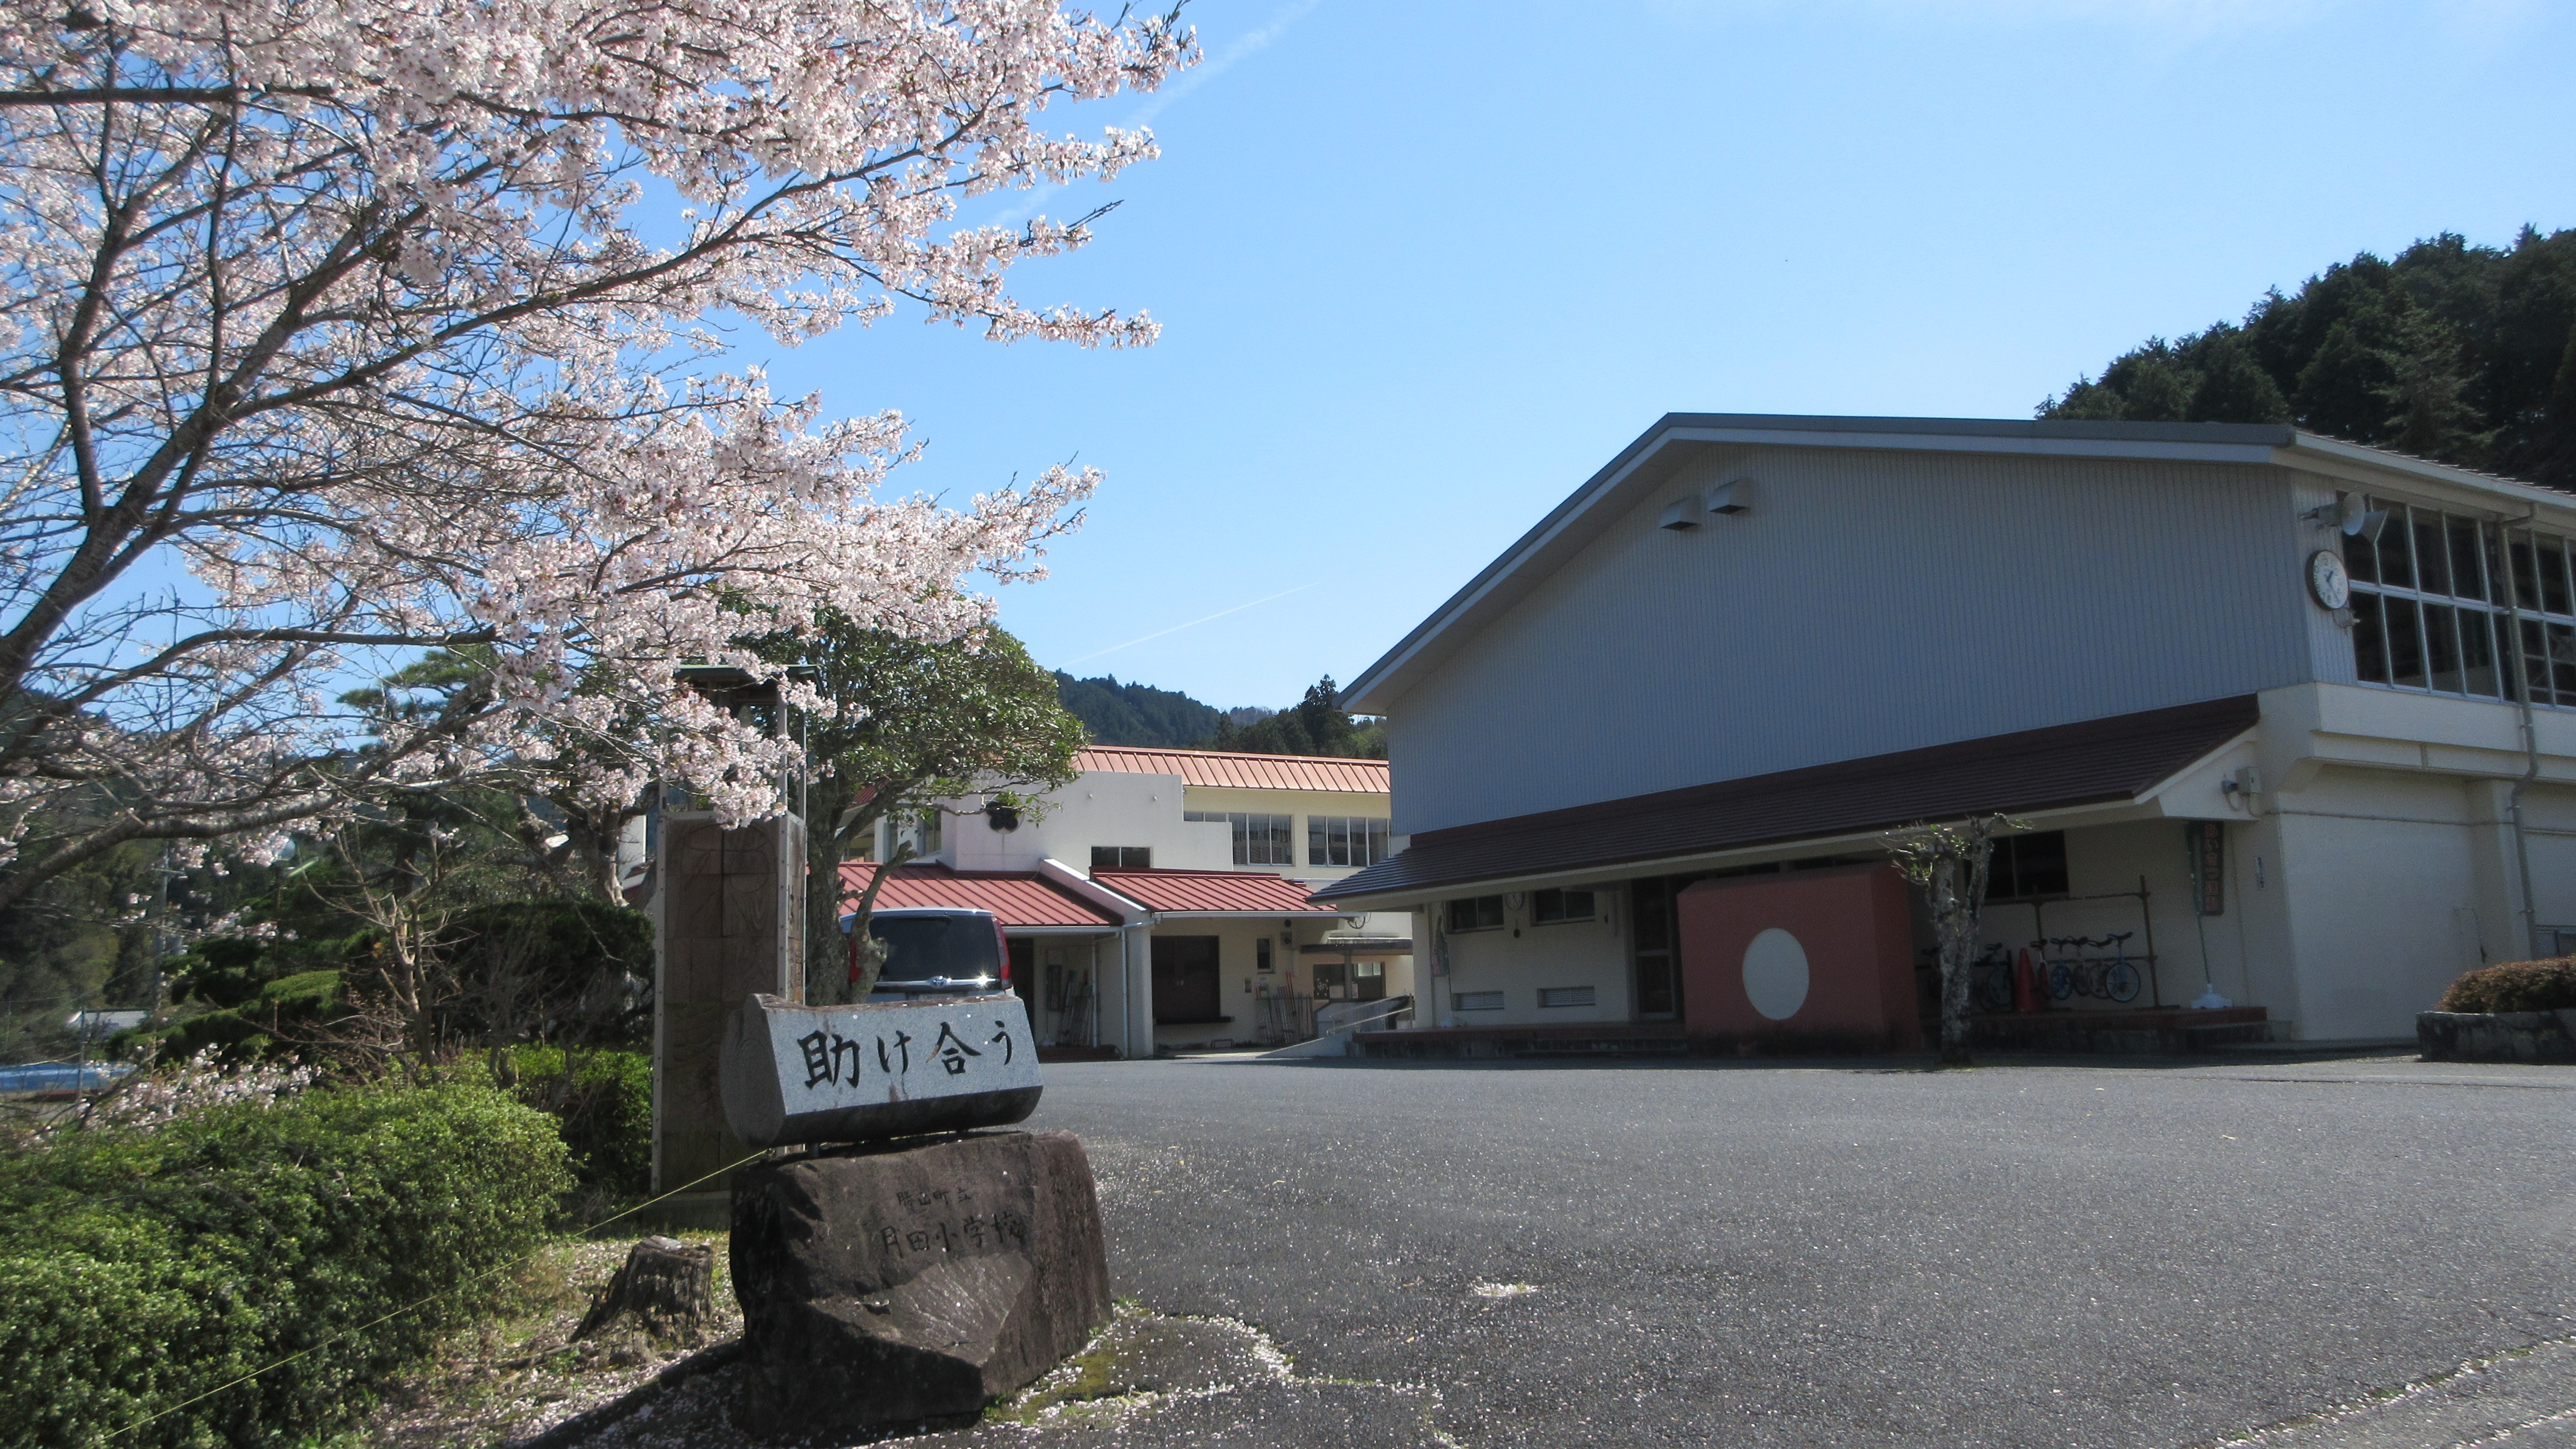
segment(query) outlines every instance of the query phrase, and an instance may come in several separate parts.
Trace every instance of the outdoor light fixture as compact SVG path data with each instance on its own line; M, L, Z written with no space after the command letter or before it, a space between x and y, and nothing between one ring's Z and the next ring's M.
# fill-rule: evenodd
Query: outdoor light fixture
M1753 479L1738 478L1705 487L1699 491L1668 502L1661 511L1658 526L1664 530L1680 532L1697 530L1709 518L1741 515L1751 510Z
M2360 536L2375 544L2388 521L2388 510L2369 510L2359 495L2338 491L2333 503L2319 505L2303 512L2302 516L2322 527L2338 528L2346 536Z

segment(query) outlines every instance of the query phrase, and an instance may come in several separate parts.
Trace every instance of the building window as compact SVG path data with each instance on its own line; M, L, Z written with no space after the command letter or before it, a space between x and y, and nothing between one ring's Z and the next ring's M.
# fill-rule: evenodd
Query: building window
M1457 992L1453 999L1453 1009L1460 1011L1498 1010L1505 1009L1505 992L1498 991Z
M1588 1007L1595 1005L1595 988L1588 985L1576 987L1542 988L1537 992L1539 1008Z
M1293 815L1236 812L1184 811L1185 822L1229 823L1232 831L1232 858L1235 865L1294 865L1293 838Z
M2514 699L2516 665L2533 704L2576 707L2576 603L2566 539L2374 498L2367 505L2389 515L2377 541L2356 534L2343 539L2343 553L2352 581L2353 643L2357 676L2362 682L2477 698Z
M1592 920L1596 915L1594 893L1589 890L1546 889L1534 892L1531 898L1534 924L1545 924Z
M1256 955L1256 971L1261 972L1270 972L1274 970L1273 944L1268 935L1265 934L1255 939Z
M944 813L935 807L922 813L917 822L916 841L916 853L925 857L936 855L942 847Z
M2070 892L2064 831L1995 837L1989 872L1987 896L1992 901L2065 895Z
M1151 851L1149 847L1107 846L1093 846L1091 850L1091 869L1095 872L1106 870L1143 870L1151 868Z
M1388 858L1389 820L1384 818L1308 816L1308 866L1369 866Z
M1447 930L1452 934L1499 928L1504 924L1504 902L1500 895L1450 900L1446 908Z

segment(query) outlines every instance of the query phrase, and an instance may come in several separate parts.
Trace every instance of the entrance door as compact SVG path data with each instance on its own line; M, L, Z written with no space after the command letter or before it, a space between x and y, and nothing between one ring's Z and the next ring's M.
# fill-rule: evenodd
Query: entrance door
M1219 938L1212 936L1155 936L1151 938L1154 1020L1159 1024L1200 1024L1225 1021L1220 1008L1219 967Z
M1666 1021L1678 1019L1681 1009L1676 920L1673 898L1673 882L1665 877L1633 881L1630 889L1636 1018L1641 1021Z
M1036 973L1034 942L1027 938L1006 938L1011 988L1021 999L1034 1029L1038 1019L1038 1005L1034 998Z

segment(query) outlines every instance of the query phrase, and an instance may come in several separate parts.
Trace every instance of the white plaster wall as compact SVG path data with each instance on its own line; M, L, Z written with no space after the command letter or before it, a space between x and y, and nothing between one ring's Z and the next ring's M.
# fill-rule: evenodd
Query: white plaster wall
M1149 846L1157 868L1231 869L1231 834L1225 824L1187 823L1183 818L1184 785L1179 776L1093 772L1047 796L1050 808L1041 819L1024 818L1016 830L995 830L981 814L982 796L952 802L939 861L960 870L1024 871L1051 857L1087 870L1093 845Z
M2526 791L2524 802L2536 924L2576 933L2576 790L2539 784ZM2528 952L2516 920L2510 959L2519 959Z
M2252 870L2248 860L2251 822L2240 817L2229 824L2226 845L2229 875L2222 913L2202 920L2194 910L2185 842L2186 822L2165 818L2068 830L2069 894L2113 898L2054 902L2043 907L2046 935L2100 938L2119 932L2131 933L2122 945L2135 961L2148 953L2150 938L2157 958L2150 988L2129 1004L2079 997L2064 1004L2074 1010L2124 1010L2181 1005L2202 994L2204 977L2235 1004L2273 1005L2259 999L2265 987L2249 972L2249 919L2264 903L2248 899ZM1982 938L2018 949L2038 935L2042 917L2027 904L1995 901L1984 912ZM2135 895L2143 880L2147 898L2143 905ZM2097 947L2087 955L2109 954Z
M2480 963L2475 915L2480 889L2475 875L2469 792L2458 779L2338 766L2323 769L2305 789L2283 797L2276 819L2301 1010L2294 1035L2303 1041L2411 1037L2416 1014L2431 1007L2454 977Z
M1530 920L1526 896L1521 909L1507 910L1504 928L1448 935L1450 975L1435 982L1425 976L1423 984L1437 986L1416 1019L1430 1025L1448 1024L1455 992L1505 991L1505 1009L1454 1012L1457 1026L1550 1025L1629 1021L1632 1012L1624 891L1606 886L1593 888L1602 914L1593 921L1539 925ZM1589 986L1595 988L1595 1004L1587 1008L1540 1008L1536 1002L1539 988ZM1434 924L1424 915L1415 916L1418 928Z
M1166 1047L1252 1046L1260 1039L1261 1025L1258 989L1265 984L1281 990L1306 990L1310 978L1293 945L1280 943L1281 927L1276 919L1166 917L1152 932L1155 937L1214 936L1219 940L1219 1009L1234 1019L1222 1024L1157 1025L1155 1044ZM1274 971L1258 972L1256 942L1266 935L1273 942ZM1289 932L1304 941L1321 934L1318 927L1303 926Z

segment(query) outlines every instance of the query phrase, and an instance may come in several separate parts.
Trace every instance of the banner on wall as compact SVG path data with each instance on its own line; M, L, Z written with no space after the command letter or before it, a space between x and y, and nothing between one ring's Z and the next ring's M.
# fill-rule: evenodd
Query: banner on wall
M2186 831L2192 884L2197 913L2202 916L2223 915L2225 902L2224 845L2224 822L2213 820L2186 821Z

